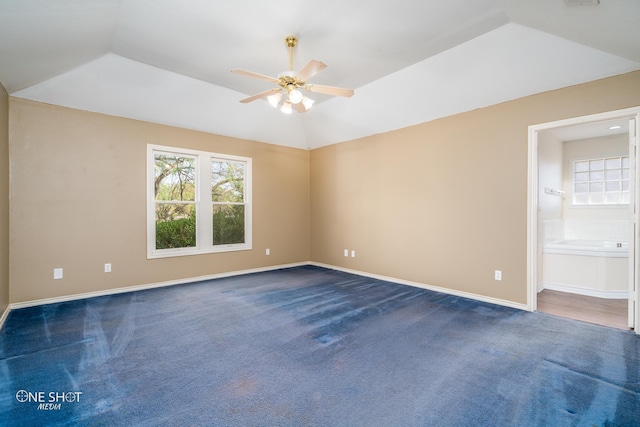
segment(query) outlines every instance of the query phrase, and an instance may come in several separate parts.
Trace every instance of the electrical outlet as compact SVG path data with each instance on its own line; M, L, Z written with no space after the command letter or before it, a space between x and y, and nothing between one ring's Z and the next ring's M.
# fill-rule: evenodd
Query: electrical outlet
M62 279L63 277L63 268L54 268L53 275L53 279Z
M344 249L344 256L347 257L349 256L349 251L348 249Z
M502 280L502 271L498 270L495 270L495 280L500 281Z
M111 264L109 263L105 263L104 266L104 272L107 273L111 272Z
M270 250L268 247L265 252L268 257L270 254Z
M355 257L355 250L352 250L351 253L351 257Z

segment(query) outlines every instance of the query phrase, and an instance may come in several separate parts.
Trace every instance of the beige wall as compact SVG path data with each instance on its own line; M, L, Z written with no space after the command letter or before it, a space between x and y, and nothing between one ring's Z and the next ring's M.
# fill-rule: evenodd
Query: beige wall
M12 179L11 186L11 258L10 301L14 303L203 276L225 272L309 261L309 152L305 151L130 120L11 98L10 111ZM253 250L150 260L146 260L146 144L167 145L251 157L253 161ZM64 267L64 279L53 281L53 268ZM112 263L112 273L102 272L106 262ZM271 256L265 256L265 248L271 248Z
M544 93L386 133L314 150L311 155L311 259L318 262L519 303L526 304L527 287L526 278L528 125L553 121L640 105L640 71L624 75ZM494 270L503 270L503 281L494 281ZM356 250L356 257L343 257L343 249Z
M318 149L310 152L74 110L11 98L9 118L12 168L10 302L20 302L297 262L313 261L519 303L526 304L527 129L529 125L640 105L640 72L634 73L532 96L387 133ZM254 251L147 260L145 244L145 156L147 143L183 147L252 157L254 161ZM55 267L64 267L64 280L51 279ZM113 264L113 273L102 273L105 261ZM504 271L501 283L493 279L495 269ZM343 249L355 250L357 257L343 257ZM269 246L272 256L268 257L263 252Z
M8 148L9 144L9 128L8 124L9 104L8 94L2 85L0 85L0 318L7 308L9 303L9 152Z

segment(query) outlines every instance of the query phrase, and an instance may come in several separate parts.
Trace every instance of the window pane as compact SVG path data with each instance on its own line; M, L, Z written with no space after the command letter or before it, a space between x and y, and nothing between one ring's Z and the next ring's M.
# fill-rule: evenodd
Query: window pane
M625 191L629 191L629 181L627 180L623 180L622 183L622 190Z
M590 192L595 193L602 192L604 188L603 183L601 182L592 182L590 185Z
M592 160L589 162L589 166L590 170L594 171L595 170L603 170L604 162L604 160L603 159L599 159L597 160Z
M191 157L155 153L155 169L154 174L155 196L155 200L172 201L195 201L195 158Z
M625 179L629 179L629 170L627 169L623 169L622 172L622 178Z
M608 204L620 204L621 202L621 197L619 192L617 193L607 193L605 196L605 203Z
M622 195L622 199L621 203L626 204L630 203L629 202L629 192L623 192Z
M590 180L593 181L602 181L604 177L604 175L603 171L592 171L590 174Z
M576 161L578 162L574 162L574 171L577 172L581 172L588 171L589 169L589 162L587 161Z
M612 181L610 182L606 182L605 185L605 191L608 192L614 192L612 191L619 192L621 189L621 182L619 181Z
M604 200L604 198L603 193L593 193L591 194L590 195L590 204L603 204Z
M607 170L605 174L605 179L608 180L619 180L621 177L621 170L619 169L615 169L613 170Z
M245 243L244 223L245 221L245 209L244 205L236 205L214 204L213 207L213 245L220 245Z
M574 197L574 203L577 204L588 204L588 199L589 201L588 194L589 193L584 193L580 194L576 194Z
M195 204L156 203L156 249L196 247L196 215Z
M588 193L588 184L584 183L585 184L576 184L574 189L574 193Z
M622 167L625 168L629 168L629 157L623 157L622 160Z
M608 169L619 169L621 166L621 158L614 158L610 159L606 159L605 162L605 168Z
M584 182L588 181L589 175L589 173L587 172L579 172L575 173L575 182Z
M244 202L244 186L245 164L240 162L218 161L213 160L212 163L212 201L217 202Z

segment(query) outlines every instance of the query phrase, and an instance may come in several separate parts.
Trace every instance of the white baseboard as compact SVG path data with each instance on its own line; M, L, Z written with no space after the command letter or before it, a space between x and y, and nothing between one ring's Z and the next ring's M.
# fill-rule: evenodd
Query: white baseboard
M6 321L7 318L11 309L11 307L10 305L6 307L6 308L2 314L2 315L0 318L0 331L1 331L5 321Z
M309 264L321 267L332 269L363 276L400 284L416 287L442 293L471 299L494 304L518 309L528 311L527 305L501 299L450 289L396 278L374 274L356 270L350 269L314 262L309 262Z
M55 303L64 302L82 299L132 292L156 288L176 285L241 275L282 269L306 265L310 264L306 262L297 263L265 267L221 273L203 276L180 279L170 281L153 283L105 290L78 294L68 295L58 297L35 300L9 304L9 309L16 309Z
M307 265L317 266L386 281L420 288L442 293L523 310L527 311L527 305L514 302L461 291L385 276L314 262L296 263L250 269L182 279L105 290L29 301L9 304L0 321L0 329L10 310L83 299L137 291L196 282L240 275L270 271Z
M607 299L628 299L628 291L607 291L585 288L583 288L562 284L543 282L538 285L538 293L545 289L588 296Z

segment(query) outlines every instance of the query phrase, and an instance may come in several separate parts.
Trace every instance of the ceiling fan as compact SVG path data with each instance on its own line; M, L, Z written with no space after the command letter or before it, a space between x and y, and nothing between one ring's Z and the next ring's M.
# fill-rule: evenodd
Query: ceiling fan
M236 69L231 70L231 72L237 74L268 81L275 83L279 86L254 95L240 101L242 103L248 103L261 98L267 97L268 102L276 109L283 98L283 94L287 94L280 109L283 113L291 114L293 109L300 113L304 113L310 109L314 101L303 94L299 89L303 89L309 92L325 94L336 96L350 97L354 94L354 90L330 86L311 84L307 84L306 81L328 66L319 60L312 60L296 73L293 69L293 48L298 44L298 39L293 36L287 36L284 41L289 49L289 71L280 72L277 77L272 77L248 71Z

